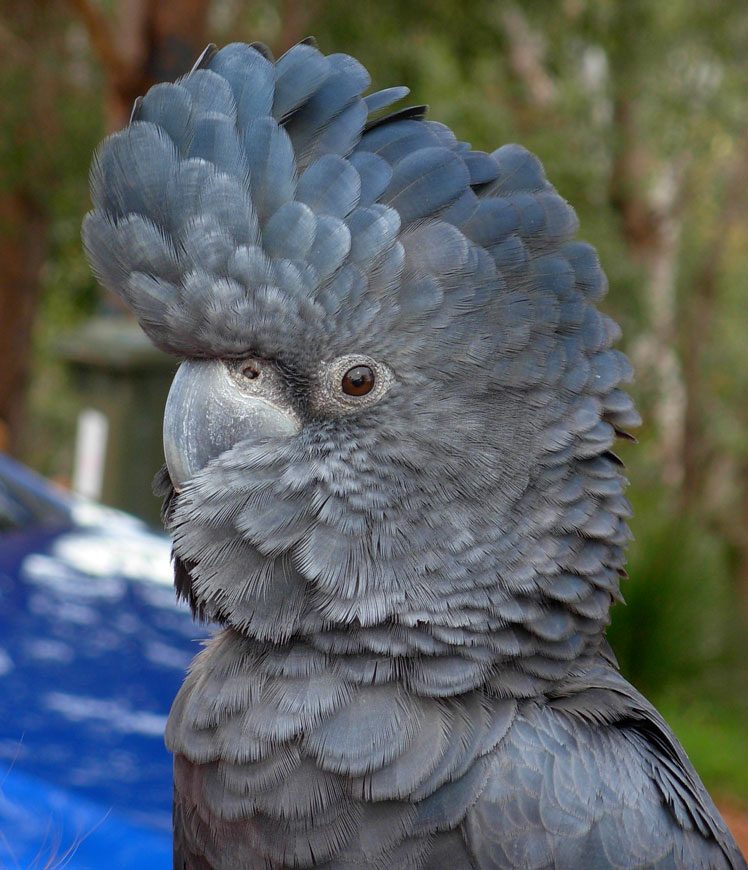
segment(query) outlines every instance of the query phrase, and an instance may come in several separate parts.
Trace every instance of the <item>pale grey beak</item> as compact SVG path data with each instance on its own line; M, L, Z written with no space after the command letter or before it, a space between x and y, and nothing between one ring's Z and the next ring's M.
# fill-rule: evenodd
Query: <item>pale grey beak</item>
M172 482L177 491L211 460L241 441L289 437L300 432L301 422L285 397L282 383L272 364L262 362L252 363L260 374L250 381L241 375L241 363L225 363L219 360L186 360L178 369L167 399L164 415L163 437L166 462Z

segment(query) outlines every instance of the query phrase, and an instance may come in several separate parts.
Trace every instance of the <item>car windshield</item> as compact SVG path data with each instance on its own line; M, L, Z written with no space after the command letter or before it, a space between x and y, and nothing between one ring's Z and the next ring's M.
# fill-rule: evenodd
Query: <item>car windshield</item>
M9 458L0 453L0 533L13 529L35 526L59 526L70 522L70 509L63 494L58 492L45 480L19 465Z

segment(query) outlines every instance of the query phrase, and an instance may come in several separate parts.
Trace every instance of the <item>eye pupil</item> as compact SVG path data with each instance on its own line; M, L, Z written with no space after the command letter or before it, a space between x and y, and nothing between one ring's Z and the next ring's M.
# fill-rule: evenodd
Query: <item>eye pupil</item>
M375 381L375 376L371 367L364 365L360 365L350 368L344 375L342 379L342 389L347 395L356 396L362 396L367 394L373 389Z
M259 368L255 363L249 363L242 368L242 375L246 378L250 380L256 379L260 377L261 372Z

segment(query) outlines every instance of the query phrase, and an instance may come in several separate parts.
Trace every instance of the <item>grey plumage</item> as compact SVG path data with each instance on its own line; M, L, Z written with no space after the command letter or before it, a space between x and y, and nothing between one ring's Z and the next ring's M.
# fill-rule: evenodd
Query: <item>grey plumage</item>
M182 870L301 867L352 868L743 868L747 867L684 753L660 716L617 672L603 637L623 566L630 510L613 442L640 420L623 386L632 376L626 357L612 348L619 328L593 307L607 288L593 248L575 240L576 215L548 183L538 160L517 145L476 153L418 108L379 115L408 92L396 87L366 96L369 74L345 54L325 57L307 40L273 63L267 50L238 44L206 53L187 78L152 89L134 109L132 125L103 142L92 168L93 210L83 223L86 249L97 277L126 301L156 344L225 379L228 414L246 406L289 423L284 436L258 433L228 446L219 433L187 478L159 475L166 524L174 538L176 588L198 615L221 626L196 660L174 704L165 737L175 755L174 866ZM375 388L358 396L340 385L364 367ZM178 450L181 419L167 407L168 451ZM195 392L206 403L225 400Z

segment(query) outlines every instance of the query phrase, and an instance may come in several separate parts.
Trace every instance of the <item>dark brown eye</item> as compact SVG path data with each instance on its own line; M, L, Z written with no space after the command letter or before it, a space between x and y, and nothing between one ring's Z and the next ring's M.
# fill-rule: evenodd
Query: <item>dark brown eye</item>
M369 366L363 365L358 365L348 370L343 376L341 384L344 392L348 395L359 397L367 394L373 389L375 382L375 378L374 371Z

